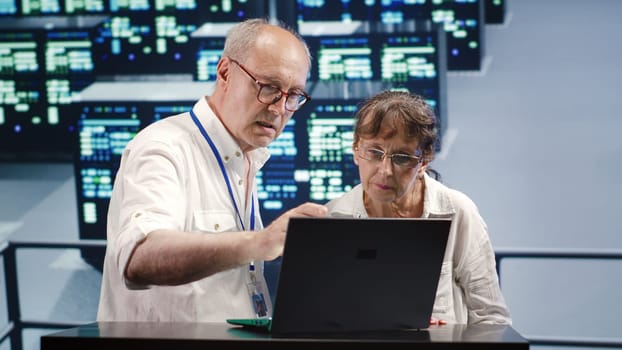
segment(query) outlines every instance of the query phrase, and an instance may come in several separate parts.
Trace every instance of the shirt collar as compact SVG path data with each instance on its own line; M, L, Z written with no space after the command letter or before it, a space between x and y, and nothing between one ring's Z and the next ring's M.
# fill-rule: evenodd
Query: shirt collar
M242 150L221 121L215 114L207 102L208 97L201 98L194 106L193 110L198 119L214 142L221 156L224 163L235 162L244 160ZM263 166L270 157L269 151L266 147L262 147L247 153L251 163L252 167L255 171Z
M454 214L455 210L448 192L446 186L434 179L424 172L423 180L425 185L424 198L424 208L423 217L446 217Z

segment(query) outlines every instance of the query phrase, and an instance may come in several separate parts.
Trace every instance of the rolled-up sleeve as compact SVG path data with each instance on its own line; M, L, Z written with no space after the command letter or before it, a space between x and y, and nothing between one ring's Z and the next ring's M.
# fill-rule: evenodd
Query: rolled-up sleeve
M124 272L133 252L137 245L151 232L164 229L173 230L182 230L184 221L183 182L182 168L177 158L167 145L154 142L148 146L142 145L126 148L122 163L118 172L115 186L121 185L121 190L114 194L118 197L112 199L110 211L117 214L109 217L108 225L112 228L111 233L114 237L109 242L109 246L116 261L117 271L129 289L140 289L149 287L134 284L126 280Z

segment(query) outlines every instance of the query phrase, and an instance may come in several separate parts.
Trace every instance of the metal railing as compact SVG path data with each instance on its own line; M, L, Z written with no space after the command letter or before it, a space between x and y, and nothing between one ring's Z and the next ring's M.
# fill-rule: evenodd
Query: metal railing
M29 328L41 328L64 329L81 325L85 322L77 322L22 319L21 315L18 284L16 250L23 249L99 249L105 252L106 240L80 240L76 241L33 242L23 241L7 241L0 243L0 253L3 257L5 274L7 305L9 323L0 333L0 344L9 337L12 350L22 350L23 346L22 337L22 330ZM524 249L511 249L501 248L495 250L497 271L501 281L501 262L505 259L532 259L536 258L553 259L579 259L602 260L622 260L622 250L610 250ZM524 335L531 345L577 347L622 348L622 341L610 340L600 338L576 337L548 337Z
M593 260L622 260L622 250L602 250L570 249L544 249L534 248L530 249L522 248L495 248L497 274L501 284L501 262L505 259L558 259ZM567 337L559 336L553 337L522 335L528 340L531 345L550 346L583 347L610 348L622 348L622 340L612 340L604 338L584 337Z
M46 328L57 329L64 329L73 327L84 324L86 322L58 321L26 319L22 318L20 307L19 289L17 271L17 260L16 251L19 249L101 249L105 252L106 240L92 240L39 242L17 241L10 240L0 243L0 253L3 257L6 289L6 296L8 315L8 323L6 327L0 331L0 344L9 337L12 350L23 350L22 332L24 329L35 328L42 329Z

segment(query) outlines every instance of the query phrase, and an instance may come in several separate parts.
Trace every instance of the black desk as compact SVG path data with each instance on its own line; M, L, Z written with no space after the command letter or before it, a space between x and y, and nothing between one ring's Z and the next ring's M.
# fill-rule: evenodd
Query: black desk
M397 332L369 332L346 335L337 335L317 337L298 337L292 338L274 337L268 334L249 331L222 323L133 323L113 322L111 323L93 323L46 335L41 337L41 350L56 350L83 349L96 350L143 349L155 350L200 349L215 349L222 350L244 348L256 350L267 349L273 350L278 349L343 349L348 345L353 345L360 349L503 349L529 349L528 341L509 326L480 325L476 326L456 325L432 326L428 330Z

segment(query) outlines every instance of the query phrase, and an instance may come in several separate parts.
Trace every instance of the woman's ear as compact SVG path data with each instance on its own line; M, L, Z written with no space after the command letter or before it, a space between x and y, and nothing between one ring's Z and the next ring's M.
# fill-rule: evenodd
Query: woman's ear
M359 165L358 161L357 150L357 146L353 145L352 149L353 151L353 160L355 165L357 166Z
M419 178L423 178L424 175L427 171L429 164L429 162L427 161L423 161L421 166L419 168L417 173L417 177Z

